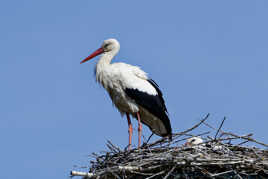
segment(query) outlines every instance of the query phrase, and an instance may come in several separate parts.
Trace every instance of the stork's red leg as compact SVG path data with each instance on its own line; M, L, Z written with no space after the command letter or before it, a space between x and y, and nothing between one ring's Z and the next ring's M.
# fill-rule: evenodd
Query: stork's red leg
M141 140L142 130L142 126L140 117L140 113L138 112L137 112L138 126L138 137L139 135L138 143L138 147L142 146L141 145Z
M128 126L129 140L129 144L128 148L130 151L131 147L132 141L132 136L133 130L131 122L130 117L128 113L126 113L127 118L128 122Z

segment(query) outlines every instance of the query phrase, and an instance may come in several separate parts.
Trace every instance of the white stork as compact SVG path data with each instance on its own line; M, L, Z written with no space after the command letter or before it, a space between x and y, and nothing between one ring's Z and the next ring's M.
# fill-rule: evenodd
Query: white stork
M128 121L129 143L129 149L131 148L132 132L133 131L130 116L131 115L138 120L138 145L140 148L141 142L142 123L148 126L153 133L160 136L172 138L172 131L169 118L167 114L167 111L163 97L159 87L152 79L148 78L147 74L138 67L123 63L111 63L111 61L115 55L119 52L120 46L119 42L115 39L108 39L103 42L102 46L82 61L79 63L83 63L98 55L102 54L96 66L95 71L96 80L106 89L110 96L113 103L118 109L123 117L125 113Z
M198 145L203 143L203 139L201 137L197 136L198 137L192 137L186 140L188 141L185 143L185 146L190 147Z

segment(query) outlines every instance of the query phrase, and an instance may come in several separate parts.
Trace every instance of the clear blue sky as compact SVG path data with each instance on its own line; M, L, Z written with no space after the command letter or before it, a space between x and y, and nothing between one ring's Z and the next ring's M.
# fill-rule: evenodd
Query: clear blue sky
M107 138L123 148L128 143L127 122L112 105L107 93L96 83L92 73L97 60L81 65L80 61L101 45L102 41L108 38L117 38L121 44L121 50L114 61L121 61L142 67L160 86L164 95L174 131L180 131L190 127L206 114L211 112L210 123L218 125L224 116L228 117L223 129L241 134L254 133L256 139L268 143L268 101L267 97L268 87L268 22L268 1L233 1L155 1L92 1L88 0L70 1L51 1L18 0L1 2L0 11L1 26L0 31L0 80L1 84L0 103L0 138L1 142L0 157L0 178L10 179L15 178L66 178L74 165L87 165L87 155L93 152L104 150ZM151 134L145 126L145 136ZM137 144L136 133L133 139ZM136 121L132 120L136 126Z

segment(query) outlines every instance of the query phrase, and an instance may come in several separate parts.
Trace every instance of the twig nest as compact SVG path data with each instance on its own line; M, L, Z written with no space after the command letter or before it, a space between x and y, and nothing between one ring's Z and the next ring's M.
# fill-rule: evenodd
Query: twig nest
M213 137L209 136L205 137L208 132L197 135L203 137L194 137L188 138L190 134L186 134L201 125L207 119L208 115L203 120L193 127L185 131L173 134L173 141L162 139L144 145L140 148L127 151L122 149L108 141L107 146L109 150L106 153L98 155L94 153L89 172L80 172L72 171L71 176L82 176L86 178L97 178L101 179L112 178L127 178L131 179L138 178L180 178L268 178L268 150L253 147L249 147L242 145L248 142L252 142L267 147L268 145L251 138L247 135L240 136L229 132L225 132L221 129L223 121L220 126L216 131L216 135ZM180 141L184 141L187 139L186 143L181 145ZM221 134L217 139L219 133Z

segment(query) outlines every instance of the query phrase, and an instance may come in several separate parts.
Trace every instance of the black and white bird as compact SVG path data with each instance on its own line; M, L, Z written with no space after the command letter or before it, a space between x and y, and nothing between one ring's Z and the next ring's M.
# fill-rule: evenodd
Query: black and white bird
M138 137L139 135L138 145L140 148L141 142L142 123L148 126L153 133L159 136L172 138L172 129L163 97L159 87L152 79L148 78L147 74L138 67L123 63L111 63L111 61L115 55L120 51L120 43L115 39L108 39L103 42L102 46L82 61L79 63L83 63L93 58L98 55L102 54L96 66L95 71L96 80L106 89L110 96L113 103L118 109L122 116L126 115L128 121L129 143L129 149L131 148L132 134L133 129L131 124L130 115L138 119Z

